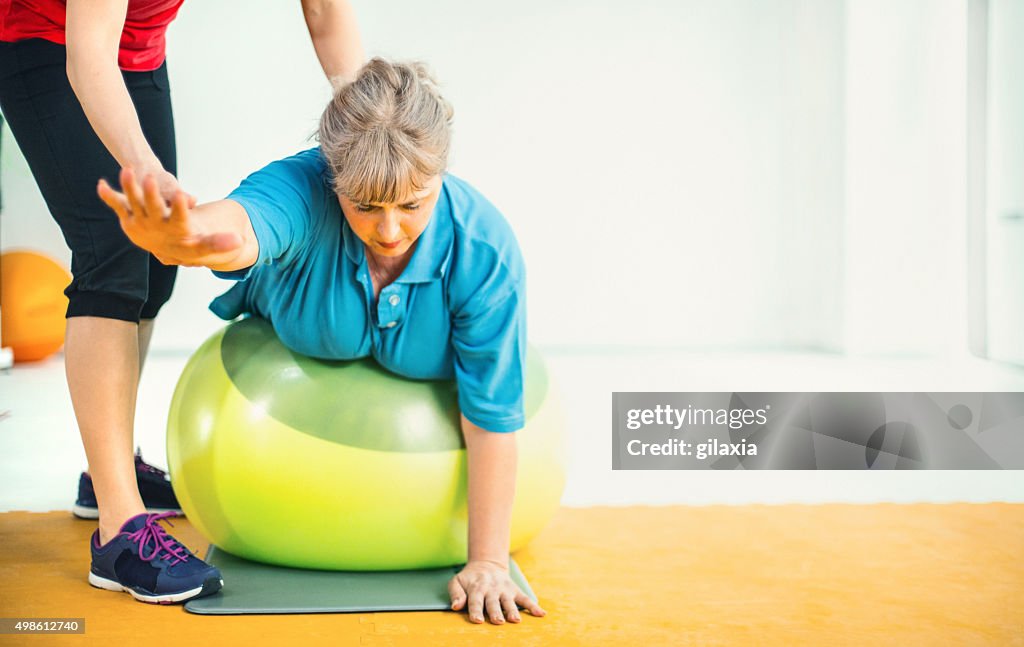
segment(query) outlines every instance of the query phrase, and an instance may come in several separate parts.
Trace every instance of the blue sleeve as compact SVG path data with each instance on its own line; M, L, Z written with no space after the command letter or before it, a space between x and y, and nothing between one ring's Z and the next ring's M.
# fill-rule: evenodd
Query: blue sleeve
M522 428L525 422L523 398L526 350L526 313L525 276L515 278L503 264L488 274L466 302L454 313L452 333L459 404L461 411L469 421L491 432L511 432Z
M250 267L229 272L213 271L220 278L239 280L247 279L258 264L287 263L308 236L316 214L322 213L327 190L323 174L324 165L317 147L272 163L247 177L227 198L238 203L245 209L254 230L259 249L257 261Z

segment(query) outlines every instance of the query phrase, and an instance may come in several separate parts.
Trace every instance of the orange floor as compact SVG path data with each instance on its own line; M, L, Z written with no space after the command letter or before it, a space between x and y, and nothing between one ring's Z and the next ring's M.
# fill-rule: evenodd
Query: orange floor
M562 509L542 535L516 557L549 614L541 619L524 614L522 625L474 625L454 612L215 617L188 614L179 606L163 607L136 603L127 595L96 590L87 585L89 522L73 520L69 513L0 513L0 617L85 617L85 636L0 636L0 645L78 644L293 645L746 645L1024 645L1024 505L999 504L911 505L884 504ZM203 544L198 534L183 520L176 523L177 535L194 550Z

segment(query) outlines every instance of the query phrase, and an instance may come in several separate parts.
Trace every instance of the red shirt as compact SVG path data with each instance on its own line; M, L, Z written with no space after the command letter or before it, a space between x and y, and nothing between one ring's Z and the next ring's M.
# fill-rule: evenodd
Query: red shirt
M159 68L165 59L166 29L176 15L183 0L129 0L126 18L119 45L118 62L120 69L130 71L149 71ZM62 45L66 44L65 33L66 0L0 0L0 41L13 42L33 38L40 38Z

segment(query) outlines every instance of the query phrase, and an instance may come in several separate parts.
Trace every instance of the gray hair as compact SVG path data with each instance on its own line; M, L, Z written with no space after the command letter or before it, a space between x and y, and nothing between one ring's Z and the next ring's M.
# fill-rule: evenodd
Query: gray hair
M340 195L358 203L392 203L404 198L410 192L421 191L428 180L446 170L451 136L452 106L441 96L436 82L423 63L397 63L374 57L358 73L355 79L337 91L321 117L318 134L322 152L333 175L334 190Z

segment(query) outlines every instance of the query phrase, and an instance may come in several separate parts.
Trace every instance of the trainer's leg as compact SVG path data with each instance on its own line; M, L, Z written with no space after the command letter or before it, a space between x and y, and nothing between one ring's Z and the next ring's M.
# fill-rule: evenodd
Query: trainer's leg
M133 453L133 426L139 371L139 326L131 322L92 316L81 316L68 318L65 340L65 361L68 386L99 507L100 542L106 543L117 533L124 521L145 511L137 484Z
M138 365L139 375L142 372L152 336L155 323L155 319L151 318L147 319L144 318L139 321L137 334L138 352Z
M145 512L138 489L132 448L133 425L139 370L138 320L148 296L148 254L127 241L115 217L96 196L95 185L100 176L116 183L118 165L93 132L67 80L65 47L45 41L34 40L0 44L0 105L44 198L72 253L72 282L66 290L69 300L65 355L67 381L99 506L101 541L108 541L128 518Z

